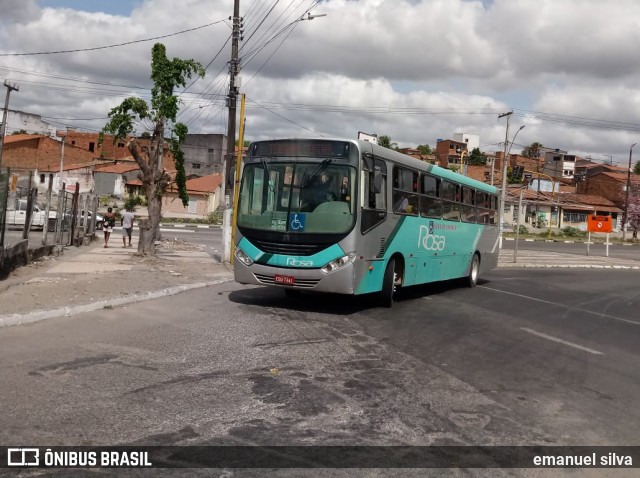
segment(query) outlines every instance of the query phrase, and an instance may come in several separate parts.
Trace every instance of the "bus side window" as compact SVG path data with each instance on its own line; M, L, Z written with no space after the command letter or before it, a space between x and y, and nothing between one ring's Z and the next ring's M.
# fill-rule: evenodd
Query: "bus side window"
M364 234L379 224L385 221L387 204L386 194L387 186L386 164L383 160L369 158L363 158L362 165L363 170L362 173L361 204L362 208L361 231Z
M442 214L442 204L439 198L440 196L440 179L430 175L425 174L422 175L420 203L421 213L423 217L441 218Z
M418 173L409 169L399 167L395 166L393 173L393 211L402 214L406 214L417 215L419 207L418 184Z
M475 203L475 190L468 187L462 187L462 220L465 222L475 223L477 220L477 213Z
M455 221L459 221L461 214L461 205L459 201L460 193L460 186L457 184L447 180L443 180L441 184L441 196L443 200L443 219Z

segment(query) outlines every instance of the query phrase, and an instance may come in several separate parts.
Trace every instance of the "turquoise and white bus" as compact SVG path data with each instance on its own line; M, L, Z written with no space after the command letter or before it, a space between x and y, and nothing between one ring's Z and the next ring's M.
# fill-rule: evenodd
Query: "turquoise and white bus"
M235 280L240 283L279 287L292 294L302 290L356 295L378 293L382 305L389 307L398 288L462 277L473 288L482 273L496 267L498 258L498 196L496 188L449 170L416 159L366 141L343 139L279 139L252 143L244 160L238 206L234 269Z

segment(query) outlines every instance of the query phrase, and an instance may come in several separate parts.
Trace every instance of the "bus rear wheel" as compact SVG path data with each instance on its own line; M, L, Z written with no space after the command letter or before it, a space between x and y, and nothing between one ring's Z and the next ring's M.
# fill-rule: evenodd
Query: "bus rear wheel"
M382 289L380 293L380 306L388 308L392 307L395 290L396 277L395 266L395 260L391 259L388 264L384 274L383 279Z
M474 254L470 265L469 274L465 282L467 286L472 288L476 286L478 278L479 272L479 266L480 262L478 254Z

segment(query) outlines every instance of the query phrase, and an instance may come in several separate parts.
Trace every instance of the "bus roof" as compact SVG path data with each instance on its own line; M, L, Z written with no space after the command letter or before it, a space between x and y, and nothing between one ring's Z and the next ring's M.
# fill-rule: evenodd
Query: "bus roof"
M427 172L442 178L449 180L493 194L497 194L498 188L442 167L429 163L420 160L396 151L362 140L351 140L356 142L360 147L361 151L365 151L369 144L371 148L371 152L375 155L387 158L399 164L422 171Z
M299 138L275 138L271 140L256 141L254 142L277 141L342 141L357 144L361 152L368 153L390 160L398 164L424 172L427 172L442 178L449 180L493 194L497 194L498 188L468 177L445 168L431 164L382 146L363 140L333 137L329 138L311 138L301 137Z

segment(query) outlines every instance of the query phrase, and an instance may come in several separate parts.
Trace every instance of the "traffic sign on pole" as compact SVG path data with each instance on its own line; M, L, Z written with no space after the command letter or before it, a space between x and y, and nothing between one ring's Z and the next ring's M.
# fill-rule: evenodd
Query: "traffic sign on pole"
M593 232L608 233L612 232L612 220L611 216L589 215L588 218L587 229L589 232Z

